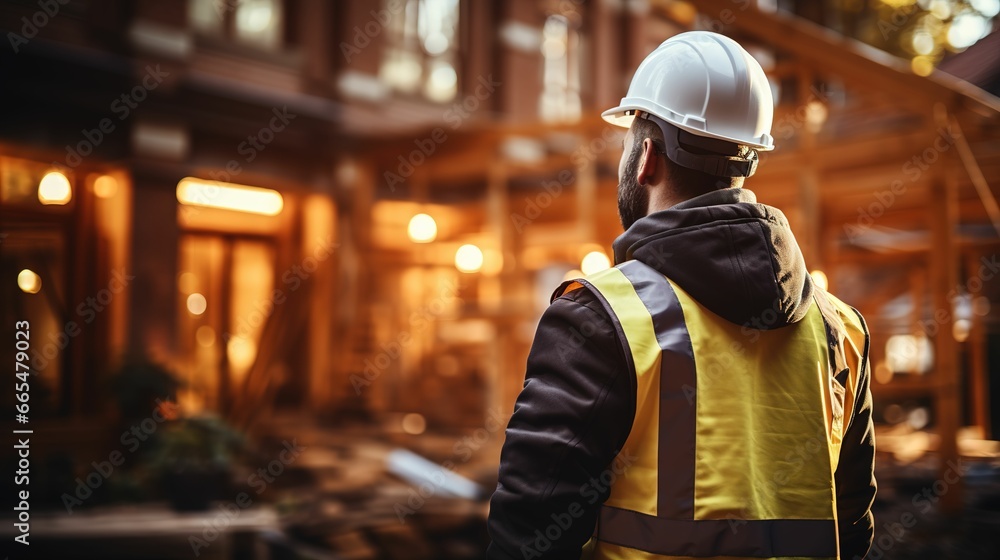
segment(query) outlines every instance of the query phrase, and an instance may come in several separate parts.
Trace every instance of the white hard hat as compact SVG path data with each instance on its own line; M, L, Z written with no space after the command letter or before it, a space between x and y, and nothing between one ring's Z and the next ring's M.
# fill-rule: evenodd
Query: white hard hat
M774 146L770 133L773 116L773 100L768 80L758 62L735 41L722 35L706 31L691 31L674 36L664 42L645 58L636 71L627 94L618 106L602 113L603 119L614 125L629 127L637 111L650 114L696 136L744 145L763 151L773 150Z

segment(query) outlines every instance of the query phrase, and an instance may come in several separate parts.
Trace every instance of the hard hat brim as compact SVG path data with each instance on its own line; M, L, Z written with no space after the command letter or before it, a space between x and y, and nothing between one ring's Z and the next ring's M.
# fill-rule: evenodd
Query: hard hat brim
M768 143L763 143L759 141L750 141L713 133L707 133L703 130L679 122L675 119L668 116L664 116L657 114L665 111L656 111L655 108L642 106L635 104L628 103L604 111L601 115L606 122L615 126L626 128L630 127L635 117L629 112L640 111L648 112L659 116L673 125L694 135L726 141L751 147L759 151L770 151L775 148L769 135L764 135Z

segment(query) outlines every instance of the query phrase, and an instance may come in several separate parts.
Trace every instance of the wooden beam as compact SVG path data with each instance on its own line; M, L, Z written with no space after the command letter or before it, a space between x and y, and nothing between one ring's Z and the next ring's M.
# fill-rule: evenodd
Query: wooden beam
M978 193L994 227L1000 236L1000 207L969 145L957 120L953 118L949 121L955 133L955 141L959 156L970 178Z

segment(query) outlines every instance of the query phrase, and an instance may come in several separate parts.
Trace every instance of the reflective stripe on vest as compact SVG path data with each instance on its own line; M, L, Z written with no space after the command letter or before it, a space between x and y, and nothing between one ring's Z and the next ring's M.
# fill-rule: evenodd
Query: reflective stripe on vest
M819 307L814 305L799 324L769 331L747 330L707 311L655 269L636 261L630 261L577 282L594 293L612 317L636 375L636 417L622 453L635 458L613 485L611 495L600 512L595 558L731 557L742 558L836 558L838 553L833 474L842 430L830 403L839 399L832 386L827 332Z

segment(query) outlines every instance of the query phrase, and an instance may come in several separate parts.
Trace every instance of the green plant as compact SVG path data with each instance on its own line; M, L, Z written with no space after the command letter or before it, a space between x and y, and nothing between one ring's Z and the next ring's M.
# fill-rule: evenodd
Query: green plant
M180 419L172 422L164 426L157 445L152 454L150 465L154 471L161 473L196 470L201 471L229 471L233 465L246 451L246 437L217 417L207 416Z

